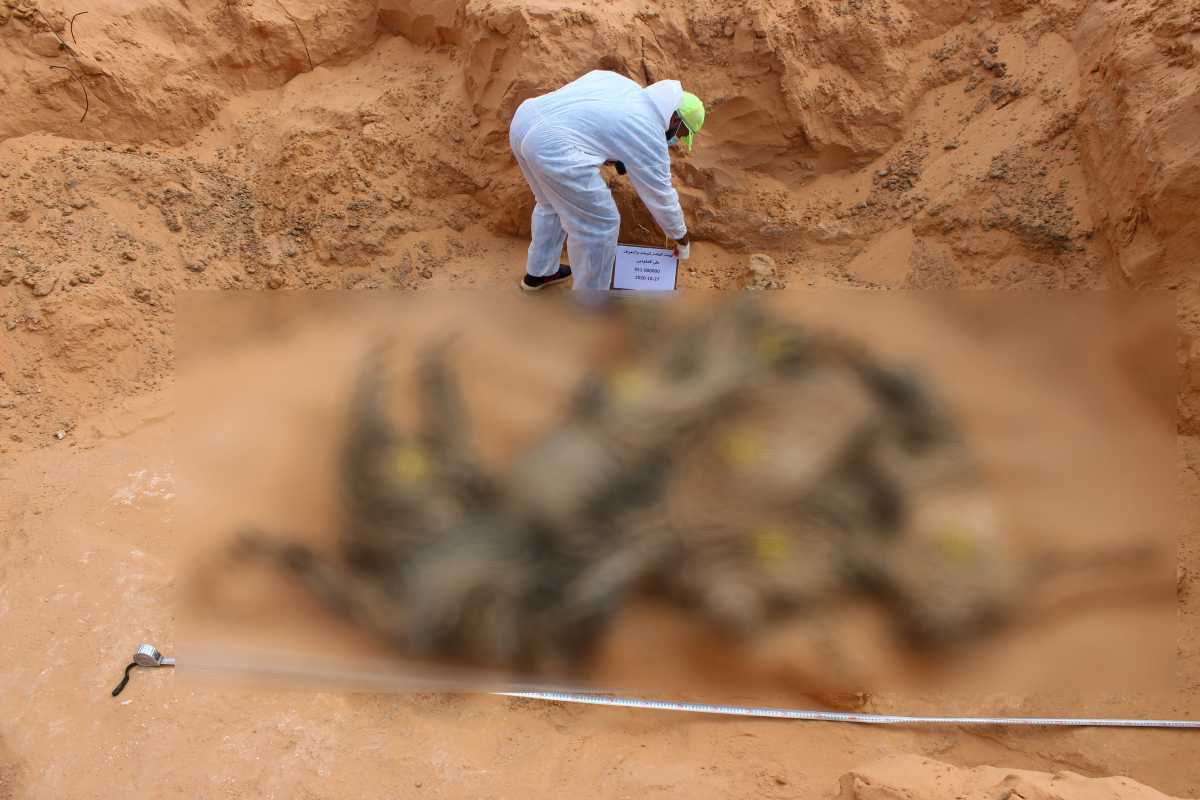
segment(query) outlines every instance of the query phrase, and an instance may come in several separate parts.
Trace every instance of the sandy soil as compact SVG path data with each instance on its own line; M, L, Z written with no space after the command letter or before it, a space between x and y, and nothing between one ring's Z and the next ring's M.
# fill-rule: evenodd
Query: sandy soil
M244 694L187 689L166 671L139 673L121 700L107 696L119 665L142 639L172 650L176 628L174 324L177 292L190 288L510 288L520 274L531 201L507 152L506 126L518 102L596 66L644 80L680 77L709 103L710 119L694 155L677 159L676 176L697 243L680 283L686 288L736 288L747 283L750 253L773 258L770 286L881 288L1177 288L1181 376L1177 394L1179 473L1189 534L1200 519L1200 316L1193 266L1200 253L1200 8L1184 0L988 0L952 4L910 0L555 4L531 0L204 0L169 6L137 0L98 0L77 8L43 0L2 0L0 13L0 535L0 797L103 797L137 788L179 797L556 795L711 796L953 796L994 790L1004 776L963 777L930 787L938 767L911 761L872 790L838 779L890 753L918 754L954 764L1128 776L1175 796L1200 796L1200 739L1180 733L885 731L701 719L538 705L494 698ZM1200 713L1199 547L1191 534L1182 539L1179 584L1181 686L1169 698L1100 700L1090 712ZM613 175L626 242L659 242L624 181ZM1020 796L1151 796L1121 783L1061 788L1024 777L1038 788Z

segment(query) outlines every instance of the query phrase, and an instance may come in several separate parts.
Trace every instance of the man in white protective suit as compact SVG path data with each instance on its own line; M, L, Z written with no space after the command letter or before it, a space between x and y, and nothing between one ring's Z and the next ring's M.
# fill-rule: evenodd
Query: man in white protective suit
M626 170L636 192L668 238L676 242L676 253L682 261L690 256L690 242L679 199L671 180L669 147L682 142L691 149L693 138L704 122L704 105L674 80L660 81L645 88L618 73L596 70L546 95L525 100L517 109L510 128L510 147L536 199L526 271L520 288L532 292L573 277L573 289L607 290L611 285L620 221L618 210L600 168L610 162ZM565 238L571 267L558 263Z

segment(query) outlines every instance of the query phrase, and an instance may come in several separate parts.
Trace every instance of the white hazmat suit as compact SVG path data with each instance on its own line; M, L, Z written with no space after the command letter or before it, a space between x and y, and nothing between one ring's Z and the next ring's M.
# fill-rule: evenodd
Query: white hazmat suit
M599 168L608 161L622 161L636 192L665 234L676 241L687 233L678 196L671 182L670 159L665 132L684 94L680 81L660 81L646 88L614 72L595 70L553 92L521 103L510 126L510 145L536 200L526 272L539 278L556 273L565 237L576 289L607 290L611 284L620 220L618 210Z

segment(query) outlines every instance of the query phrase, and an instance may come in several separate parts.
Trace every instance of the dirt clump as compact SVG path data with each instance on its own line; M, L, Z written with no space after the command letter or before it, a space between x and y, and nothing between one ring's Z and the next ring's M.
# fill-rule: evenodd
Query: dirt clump
M778 276L778 268L775 259L765 254L757 253L750 256L746 274L743 280L743 287L751 290L776 289L785 288L785 284Z

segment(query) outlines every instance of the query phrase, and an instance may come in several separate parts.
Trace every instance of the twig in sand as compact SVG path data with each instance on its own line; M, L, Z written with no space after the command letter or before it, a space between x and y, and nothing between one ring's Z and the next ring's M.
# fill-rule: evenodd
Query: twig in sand
M87 90L86 83L83 79L84 76L95 77L95 75L104 73L88 74L79 52L72 44L68 44L53 26L40 9L34 9L46 26L60 43L60 49L76 62L79 69L78 73L69 67L60 65L50 65L50 69L61 69L67 71L80 84L84 99L84 112L80 119L81 124L85 119L90 108L90 100ZM76 18L89 12L85 11L76 13L70 17L66 25L73 43L77 43L74 31L74 22Z
M60 43L61 49L68 51L73 55L75 55L75 51L73 47L66 42L53 27L49 21L45 16L40 9L35 9L36 13L39 15L50 31L58 40Z
M77 40L76 40L73 27L75 19L79 16L89 12L85 11L83 12L78 12L71 17L69 21L69 29L72 43L77 45Z
M85 107L80 120L81 124L86 117L90 106L88 95L85 84L81 77L68 67L59 65L50 65L50 69L61 69L66 71L72 75L79 83L83 92Z
M276 3L287 17L293 24L300 38L304 48L309 65L309 72L314 69L312 60L306 40L300 27L297 20L292 16L279 0L275 0Z

